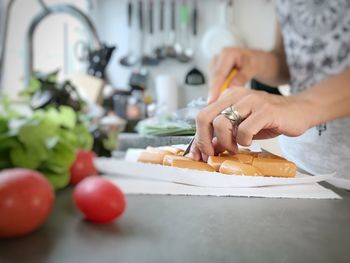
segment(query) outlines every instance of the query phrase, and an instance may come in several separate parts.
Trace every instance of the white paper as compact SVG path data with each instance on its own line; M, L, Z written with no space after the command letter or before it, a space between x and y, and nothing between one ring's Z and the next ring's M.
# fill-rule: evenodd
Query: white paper
M326 181L336 187L350 191L350 180L345 178L342 178L334 177Z
M148 194L171 195L231 196L257 197L278 198L335 199L340 199L341 197L330 190L316 183L318 182L332 179L334 174L312 176L304 174L298 172L296 178L283 178L254 176L234 176L217 173L193 170L150 164L140 163L136 162L139 155L143 149L129 149L124 160L101 158L96 159L95 163L99 171L105 174L106 177L121 188L127 194ZM250 150L259 151L259 147L256 146ZM185 148L187 145L178 145L179 148Z
M165 182L144 180L129 178L121 176L107 175L106 177L121 188L125 194L144 194L167 195L185 195L208 196L228 196L251 197L280 198L309 199L340 199L342 198L330 190L329 190L317 184L296 185L250 188L205 188L173 183Z
M235 176L212 172L200 171L174 167L151 164L126 161L107 158L97 158L95 161L96 166L100 172L107 174L127 176L131 178L136 178L160 181L177 183L201 187L242 188L281 185L310 184L328 180L333 177L334 174L309 176L298 172L295 178L284 178L255 176Z
M348 190L350 191L350 179L338 177L337 178L337 174L335 172L335 176L328 180L327 179L327 183L328 183L338 188ZM313 172L309 170L308 171L306 167L299 167L306 171L310 174L315 174L315 172Z

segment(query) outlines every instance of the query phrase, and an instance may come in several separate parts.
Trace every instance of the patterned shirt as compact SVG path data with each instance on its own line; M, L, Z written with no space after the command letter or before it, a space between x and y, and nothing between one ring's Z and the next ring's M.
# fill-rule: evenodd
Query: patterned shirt
M304 90L331 76L341 73L350 67L350 0L277 0L277 10L284 40L284 46L291 77L291 90L293 94ZM287 157L293 160L302 168L317 173L337 172L337 176L350 179L350 118L343 118L327 123L327 132L323 132L320 137L316 129L311 129L301 136L296 138L281 136L280 141L282 150Z

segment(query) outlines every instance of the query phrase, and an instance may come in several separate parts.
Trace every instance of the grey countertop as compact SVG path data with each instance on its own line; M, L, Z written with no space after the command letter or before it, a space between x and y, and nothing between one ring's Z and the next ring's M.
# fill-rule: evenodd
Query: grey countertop
M129 148L145 148L148 146L152 146L154 147L167 145L186 144L188 144L192 138L191 136L146 136L140 135L136 133L121 133L118 138L118 148L117 150L121 151L125 151Z
M58 192L54 210L47 222L39 230L28 236L20 238L0 241L0 263L26 262L30 263L53 262L61 263L94 262L98 263L111 262L264 262L272 263L277 262L350 262L350 192L336 190L344 198L340 200L300 200L227 197L161 196L131 195L127 196L127 210L120 220L110 225L95 225L84 221L72 203L72 187Z

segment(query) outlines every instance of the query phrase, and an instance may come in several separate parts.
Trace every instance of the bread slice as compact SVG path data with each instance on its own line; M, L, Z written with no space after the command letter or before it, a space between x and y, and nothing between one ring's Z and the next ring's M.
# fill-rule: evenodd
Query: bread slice
M271 158L254 158L253 162L253 166L259 170L264 176L285 177L295 177L296 175L296 171L297 169L295 163L283 159Z
M138 158L138 162L148 163L157 164L161 164L162 166L164 157L165 156L167 155L167 153L159 151L151 151L145 150L144 152L143 150Z
M226 160L228 161L224 161L221 165L219 171L221 173L232 175L236 175L253 176L261 176L262 174L258 169L251 165L242 163L236 161Z
M172 146L160 146L162 147L158 147L157 149L165 151L170 152L175 155L181 155L182 152L183 154L183 150L180 149Z
M256 154L258 155L254 157L259 158L268 158L277 159L286 160L286 159L280 156L273 154L269 152L260 152Z
M220 167L223 162L228 160L240 162L240 160L236 157L232 155L228 156L209 156L208 159L207 163L213 167L217 171L219 171Z
M184 168L196 170L212 172L215 172L215 169L211 166L208 164L204 162L183 160L181 159L173 159L172 164L173 167Z
M191 161L193 160L187 157L175 155L165 155L163 159L163 165L168 166L172 166L174 160L182 160L187 161Z

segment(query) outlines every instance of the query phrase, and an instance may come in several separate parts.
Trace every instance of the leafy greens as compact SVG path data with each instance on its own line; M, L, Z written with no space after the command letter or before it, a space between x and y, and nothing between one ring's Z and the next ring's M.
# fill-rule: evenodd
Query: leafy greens
M79 119L79 115L70 107L66 106L60 106L56 108L51 107L34 111L31 117L21 116L8 111L4 111L0 113L0 170L6 168L19 167L37 170L43 173L52 184L55 189L63 188L68 184L70 175L70 168L75 158L75 153L78 148L91 149L93 144L93 139L86 125Z

